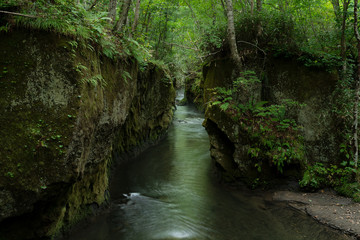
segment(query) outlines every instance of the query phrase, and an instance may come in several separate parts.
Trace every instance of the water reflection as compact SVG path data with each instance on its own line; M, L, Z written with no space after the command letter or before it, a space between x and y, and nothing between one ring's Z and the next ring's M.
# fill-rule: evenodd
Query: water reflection
M340 234L316 223L310 218L304 215L286 208L285 206L267 203L262 198L239 192L232 192L217 185L211 173L211 160L209 154L209 143L207 134L201 125L203 116L190 107L178 107L173 125L170 130L167 138L162 141L159 145L146 151L137 158L121 166L113 177L110 190L113 200L111 211L97 218L86 228L73 234L70 239L138 240L157 239L193 239L228 240L235 239L248 240L262 239L266 240L297 239L348 239Z

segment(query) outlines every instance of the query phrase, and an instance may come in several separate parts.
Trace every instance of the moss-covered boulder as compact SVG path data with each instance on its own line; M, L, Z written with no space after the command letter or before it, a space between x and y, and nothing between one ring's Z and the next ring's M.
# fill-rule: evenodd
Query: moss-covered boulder
M147 65L145 70L140 73L137 62L129 57L125 59L109 59L96 52L96 46L92 47L86 43L82 43L48 32L19 29L6 33L0 33L0 142L1 146L0 151L0 239L38 239L52 236L62 228L75 222L91 211L92 207L102 205L109 196L107 192L110 165L114 147L124 152L147 141L159 137L168 127L171 121L175 95L172 83L163 70L151 64Z

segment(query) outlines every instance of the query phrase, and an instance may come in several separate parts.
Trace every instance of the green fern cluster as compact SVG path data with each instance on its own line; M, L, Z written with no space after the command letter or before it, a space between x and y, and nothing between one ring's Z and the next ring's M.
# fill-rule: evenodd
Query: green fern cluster
M0 8L4 8L8 6L17 6L21 14L25 16L13 16L14 22L16 26L22 26L26 28L55 32L60 34L77 40L78 41L88 42L92 45L99 48L100 52L106 56L113 59L115 56L120 55L119 47L115 43L115 38L111 33L109 23L108 13L104 11L91 11L87 10L81 5L75 3L75 1L57 0L53 1L52 3L42 0L34 2L32 1L20 1L13 0L1 3Z
M105 80L101 74L100 74L86 78L81 79L82 84L83 83L87 83L90 84L95 87L100 86L103 88L107 85L107 84Z

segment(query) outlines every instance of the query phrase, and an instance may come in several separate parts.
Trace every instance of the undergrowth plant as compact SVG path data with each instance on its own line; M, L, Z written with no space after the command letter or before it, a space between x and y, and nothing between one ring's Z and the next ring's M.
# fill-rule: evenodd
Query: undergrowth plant
M213 94L211 106L217 106L235 121L247 135L250 140L251 145L248 151L248 155L254 160L254 165L260 173L265 159L269 159L272 165L274 165L281 174L286 164L297 162L304 161L304 152L301 133L300 132L301 126L298 126L295 120L288 113L304 105L289 99L285 99L279 104L271 104L266 101L258 101L256 97L256 90L260 82L253 71L247 71L242 73L240 77L234 81L231 88L227 88L219 87L212 89ZM239 95L247 95L247 102L241 102Z
M354 161L353 126L353 115L355 92L352 86L354 85L354 79L352 75L355 66L351 61L347 63L347 72L342 72L332 96L336 100L332 107L332 113L336 120L336 124L343 130L338 132L338 139L341 141L338 148L339 152L338 158L336 164L320 163L315 163L307 167L302 179L299 183L301 187L311 190L316 190L321 188L330 187L334 188L339 193L347 197L351 197L356 201L360 201L360 186L357 177L359 173Z
M335 189L338 193L344 196L353 198L353 201L360 202L360 185L358 181L356 181L357 170L353 162L344 161L339 165L333 165L327 166L323 163L316 163L313 165L308 167L304 174L302 179L299 183L301 187L312 191L316 190L320 188L331 187Z
M94 11L87 9L81 4L76 4L76 1L55 0L50 2L44 0L36 1L28 1L14 0L1 3L0 7L17 7L22 15L11 15L13 20L4 26L0 26L0 31L8 31L14 26L22 26L28 28L48 31L57 33L66 36L82 45L93 52L99 53L111 59L130 56L135 57L138 62L142 65L146 65L152 56L147 49L142 46L136 41L125 36L120 36L113 33L110 19L106 10L98 10Z

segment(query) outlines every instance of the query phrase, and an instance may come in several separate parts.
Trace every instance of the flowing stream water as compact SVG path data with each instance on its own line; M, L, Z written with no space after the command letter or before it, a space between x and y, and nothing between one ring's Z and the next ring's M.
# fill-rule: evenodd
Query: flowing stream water
M286 240L309 239L313 240L332 239L350 239L342 234L319 224L309 217L281 204L266 202L261 197L252 195L250 191L243 192L228 189L218 184L212 170L213 163L209 154L209 142L207 133L202 126L203 116L194 109L188 106L179 106L175 114L174 122L169 131L168 136L157 145L147 150L135 159L121 165L113 175L110 191L112 200L111 207L107 212L93 219L85 226L72 233L69 239L83 240L163 240L167 239L228 240Z

